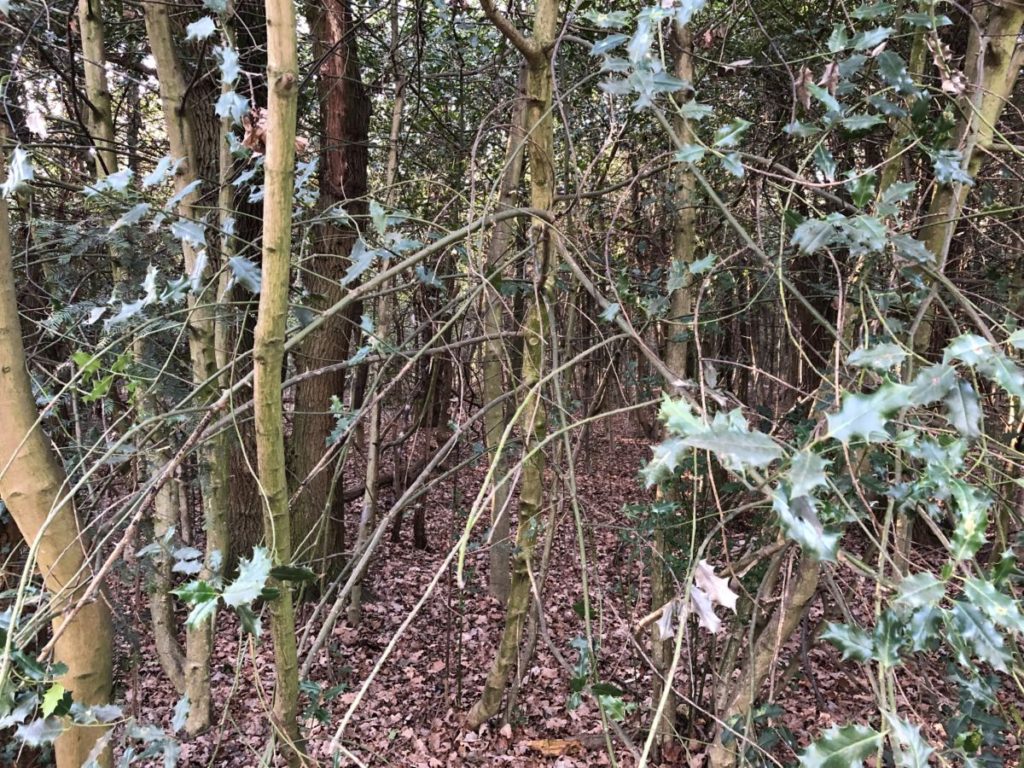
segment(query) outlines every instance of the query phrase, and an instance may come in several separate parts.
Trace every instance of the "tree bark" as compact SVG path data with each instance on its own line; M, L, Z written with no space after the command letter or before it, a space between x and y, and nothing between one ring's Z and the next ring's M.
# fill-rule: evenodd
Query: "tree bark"
M292 538L285 459L282 390L282 378L290 276L291 227L294 185L296 120L298 95L298 74L295 9L293 0L266 0L268 35L268 103L263 220L262 283L254 342L254 395L259 483L263 491L265 533L274 566L292 563ZM300 765L303 751L297 726L298 670L292 594L289 585L272 578L269 583L279 590L279 596L269 601L276 678L272 715L273 726L290 765Z
M195 108L186 107L188 82L176 47L167 4L158 0L147 0L144 6L146 28L157 70L166 131L172 156L182 161L175 179L175 187L181 197L177 212L183 219L202 221L201 191L199 185L182 195L193 181L201 180L200 165L204 164L199 135L219 135L211 104L204 103ZM208 581L222 576L225 555L228 551L227 514L229 486L229 433L225 431L203 445L199 453L198 465L206 542L204 562L199 578ZM189 294L187 322L192 375L201 402L209 403L218 392L216 356L216 289L210 283L211 266L202 271L198 296ZM187 630L185 671L186 691L191 703L186 728L188 733L195 734L209 727L211 716L209 659L212 649L215 614L198 626ZM182 240L186 273L195 274L203 250L188 240Z
M546 434L546 412L540 386L550 328L548 299L553 289L555 232L541 219L534 219L531 225L531 275L535 293L523 326L524 343L521 376L525 394L520 409L524 449L519 514L504 628L497 652L480 697L467 715L467 726L474 730L497 714L510 672L515 665L531 595L531 568L535 547L543 527L545 455L541 447ZM527 72L526 81L528 153L531 187L531 207L541 211L552 211L554 204L554 136L551 56L558 26L559 0L537 0L532 38L525 38L489 0L483 0L483 7L489 18L520 51L526 60Z
M315 59L322 62L317 80L322 124L321 133L320 210L324 213L340 205L348 215L359 220L366 215L367 150L370 104L360 73L352 13L347 0L326 0L323 4L310 5L309 23L314 32ZM302 381L296 389L290 472L294 484L307 483L296 501L293 540L297 560L312 565L328 581L340 570L345 540L342 496L333 492L334 475L329 467L309 477L323 456L327 440L336 423L330 409L331 395L343 397L347 373L344 369ZM309 292L311 309L321 310L341 300L344 290L339 282L349 266L349 255L358 235L353 228L328 219L317 229L315 251L302 275L303 286ZM333 315L303 342L293 356L298 374L348 359L352 313Z
M482 334L490 339L483 345L483 395L485 403L494 402L506 392L505 373L508 357L506 344L499 336L503 328L504 299L497 288L504 273L502 263L512 242L514 221L506 220L495 225L488 248L483 276L493 286L483 297ZM510 586L509 558L511 553L509 495L507 485L499 480L508 472L501 438L507 425L504 408L491 408L485 416L485 444L492 463L495 482L491 507L491 548L489 554L489 593L503 604L507 602ZM502 175L499 184L496 210L512 207L521 180L526 139L525 126L526 104L524 96L526 67L520 71L516 102L513 109Z
M87 547L62 468L40 426L27 368L18 313L7 201L0 198L0 400L0 495L26 541L34 551L36 564L52 597L50 609L58 616L81 596L89 581ZM104 595L84 605L67 623L55 646L55 660L68 668L60 681L76 701L88 706L109 703L112 685L112 622ZM96 741L107 733L107 727L73 725L57 739L55 749L58 768L77 768L85 763ZM99 762L104 767L112 764L110 748L103 749ZM6 174L0 158L0 175Z

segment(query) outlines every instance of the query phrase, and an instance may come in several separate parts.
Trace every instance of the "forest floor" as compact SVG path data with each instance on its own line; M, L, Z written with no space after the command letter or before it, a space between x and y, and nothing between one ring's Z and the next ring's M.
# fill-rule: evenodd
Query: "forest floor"
M467 557L467 585L460 591L444 561L461 530L484 470L462 471L457 487L446 480L427 498L428 551L414 549L410 515L398 543L385 542L366 579L363 618L358 628L340 620L326 649L319 654L302 704L308 752L321 765L332 765L329 744L346 711L358 701L344 734L344 746L367 766L563 766L612 765L602 735L605 730L594 696L584 695L578 709L567 708L572 670L580 656L570 643L586 631L574 607L581 598L581 568L572 505L557 508L550 571L544 590L544 624L510 716L472 733L463 728L463 717L480 692L502 629L503 611L487 593L487 552L478 548ZM637 472L649 455L649 440L598 433L577 468L578 499L587 529L592 601L598 606L593 632L600 645L599 678L619 688L631 708L620 728L641 751L650 704L649 632L636 632L637 622L651 610L644 564L646 545L632 534L623 505L651 500L637 479ZM221 611L218 620L212 682L216 726L206 734L182 742L181 766L255 766L267 734L273 673L270 639L240 641L237 622L231 612ZM830 596L815 600L803 630L785 646L761 701L777 701L782 711L771 724L789 727L802 747L831 725L878 720L869 668L842 660L834 647L819 641L801 654L801 637L816 630ZM119 680L128 715L169 728L177 695L163 676L146 633L129 629L146 624L145 596L136 592L137 616L125 619ZM941 661L927 656L897 674L899 713L913 722L934 724L922 731L934 744L946 742L941 726L950 702ZM696 715L680 725L688 737L663 755L663 765L700 766L710 728L707 719ZM847 569L836 568L832 577L858 617L870 626L874 587ZM683 659L676 688L687 692L691 681L711 685L703 655L714 650L707 631L699 630L698 657ZM617 766L635 766L635 757L619 738L613 738ZM436 586L398 641L395 634L436 577ZM781 763L795 763L795 751L781 743L771 750ZM360 687L386 652L387 657L365 692ZM730 550L743 548L744 536L730 533ZM297 620L300 635L311 608L306 605ZM310 701L309 691L322 691L320 703ZM841 620L837 611L829 610L830 620Z

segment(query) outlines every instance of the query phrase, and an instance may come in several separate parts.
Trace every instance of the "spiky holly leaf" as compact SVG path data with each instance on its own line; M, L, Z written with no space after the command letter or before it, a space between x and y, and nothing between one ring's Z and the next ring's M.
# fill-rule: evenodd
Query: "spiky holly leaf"
M1019 609L1016 601L996 588L994 584L986 580L978 578L968 578L964 585L964 595L975 607L979 608L997 624L1006 629L1017 632L1024 632L1024 618Z
M945 592L945 582L941 581L930 572L924 571L903 578L899 585L897 597L894 602L899 605L904 605L910 608L914 609L926 606L935 606L943 599Z
M793 456L787 476L790 486L790 496L794 498L802 496L809 496L818 487L826 485L827 481L825 469L831 462L818 454L808 451L801 451Z
M750 467L759 468L764 467L783 456L783 450L766 434L756 431L747 431L731 428L724 428L720 425L713 425L709 430L683 438L684 444L694 448L710 451L726 468L741 471Z
M715 615L712 602L708 594L698 587L692 587L690 591L692 609L697 614L699 626L707 629L715 635L722 629L722 621Z
M908 353L900 345L892 343L881 343L867 348L861 347L853 351L847 359L848 366L857 367L866 367L881 371L889 370L895 366L902 364Z
M722 605L735 613L738 595L729 588L728 579L717 576L706 560L700 560L695 570L695 584L708 595L711 601Z
M822 738L812 744L800 757L799 762L805 768L860 768L863 764L863 760L877 751L880 741L880 734L868 726L858 725L849 725L841 727L834 726L828 730Z
M682 398L673 400L666 397L661 403L660 416L669 431L675 434L683 436L706 429L706 424L694 414L689 404Z
M260 594L266 584L271 568L271 560L266 547L255 547L251 558L242 558L239 564L239 574L236 580L224 590L223 597L226 604L232 607L251 604Z
M944 363L957 358L968 365L973 366L989 357L994 351L990 342L983 337L973 334L964 334L952 340L947 346L944 352Z
M821 637L833 643L842 653L842 660L867 661L874 657L875 651L872 637L860 627L829 622Z
M788 499L782 489L776 489L773 495L773 507L777 513L786 535L819 560L835 562L837 556L838 544L841 534L836 532L827 531L821 523L813 509L813 498L805 496Z
M949 638L958 652L960 663L969 668L974 668L976 663L975 656L999 671L1005 672L1010 657L1005 648L1005 642L993 623L984 617L978 609L963 601L958 600L953 603L953 607L948 613L949 620L947 624L952 636ZM974 654L965 653L956 641L958 639L969 645Z
M890 668L896 666L900 660L900 650L906 643L907 638L905 626L892 610L887 609L879 617L873 633L874 658L884 667Z
M955 560L959 561L973 557L984 543L988 518L987 511L993 501L981 491L958 479L952 479L949 484L950 490L956 506L957 522L950 544L951 552Z
M890 728L889 740L892 748L893 758L896 768L927 768L929 757L935 750L922 738L919 727L886 712L886 719Z
M828 435L846 444L857 437L863 438L867 442L877 442L889 440L889 436L885 429L888 414L909 404L912 387L888 382L871 394L849 394L844 397L840 412L827 415Z
M652 448L653 454L652 458L641 471L645 482L645 487L649 488L662 481L672 478L679 465L680 459L688 450L681 438L670 438Z
M950 424L961 434L968 438L975 438L981 435L980 421L982 416L978 396L971 383L964 380L958 380L944 399L946 407L946 417Z

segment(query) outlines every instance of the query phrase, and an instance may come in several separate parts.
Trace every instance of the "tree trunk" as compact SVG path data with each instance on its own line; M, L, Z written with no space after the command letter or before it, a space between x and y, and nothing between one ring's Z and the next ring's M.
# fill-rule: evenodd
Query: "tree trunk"
M546 433L546 412L540 386L550 328L548 299L552 291L555 272L553 238L558 236L542 219L535 219L531 226L531 275L535 293L523 326L523 351L521 375L525 393L520 410L524 449L519 514L504 628L497 652L480 697L467 716L467 726L474 730L498 713L509 674L516 662L524 623L529 609L531 590L530 574L535 546L543 527L541 513L545 499L545 457L542 446ZM531 206L541 211L552 211L554 203L554 127L552 111L552 78L551 55L558 24L559 9L558 0L538 0L534 17L533 36L527 40L489 0L483 0L483 7L488 16L521 52L526 60L527 70L526 82L528 151L531 186Z
M210 103L202 103L195 107L187 107L188 81L175 45L167 4L156 0L148 0L144 6L146 28L157 70L166 131L172 156L183 161L175 177L175 187L181 197L177 212L183 219L202 221L201 192L198 186L183 194L192 182L200 179L199 169L203 156L198 135L219 134ZM199 453L198 466L206 542L204 564L198 578L208 581L222 576L225 554L228 550L227 512L229 487L228 433L224 432L203 445ZM208 280L213 270L208 266L201 274L200 293L188 297L189 312L187 322L192 375L201 402L209 403L217 393L218 387L215 344L216 290ZM215 614L198 626L187 630L185 672L187 693L191 704L185 730L193 735L210 725L210 662ZM188 240L182 240L186 273L194 274L203 249Z
M259 483L264 493L265 533L274 566L291 564L291 526L285 460L282 390L284 344L288 311L298 77L295 7L292 0L266 0L268 35L268 100L263 221L262 284L254 343L254 395ZM271 578L269 583L279 590L279 596L269 601L276 678L271 721L290 765L300 765L303 751L297 725L298 672L294 615L290 585Z
M367 149L370 103L361 79L351 11L347 0L327 0L310 8L309 26L315 31L315 58L321 62L318 80L321 121L320 209L324 212L341 205L349 216L359 219L366 215ZM309 563L329 581L342 567L341 555L345 545L342 494L332 492L335 473L328 467L309 477L324 455L326 442L336 423L330 409L331 397L344 395L346 373L344 369L304 380L296 388L290 470L294 484L307 483L296 501L293 540L297 561ZM349 266L348 258L357 236L352 228L324 216L307 269L301 275L314 311L334 305L344 294L340 281ZM329 318L292 353L298 374L348 359L352 315L346 312Z
M496 401L506 392L505 367L508 363L507 346L499 336L502 330L505 300L498 288L504 271L502 264L512 242L514 220L505 220L494 226L484 266L484 277L493 286L483 297L482 335L491 338L483 344L483 397L485 405ZM491 595L504 605L508 598L510 583L509 559L511 552L508 484L499 481L508 472L501 439L507 424L503 407L489 409L485 417L485 444L492 463L495 481L491 506L491 548L489 554L489 587ZM526 113L524 94L526 72L524 67L520 72L516 101L513 109L502 175L499 185L496 210L512 207L521 179L526 138L524 121Z
M1017 43L1024 21L1024 7L1011 1L978 3L973 9L967 51L965 73L971 85L964 97L963 116L957 130L957 148L962 152L963 168L972 178L976 175L993 141L998 122L1019 75L1024 58L1024 47ZM960 182L937 185L918 237L934 256L937 270L942 273L946 268L950 246L958 225L970 185ZM914 351L927 355L931 342L933 320L929 314L929 308L938 292L934 287L919 310L917 327L914 336Z
M56 624L65 622L60 612L77 601L89 582L87 547L62 468L38 422L38 414L27 369L18 314L7 202L0 196L0 386L0 494L26 542L34 549L36 563L53 600L49 608L58 617ZM75 701L88 706L109 703L112 685L112 624L105 597L101 595L75 613L56 642L54 660L68 667L60 682L72 695ZM78 768L85 763L96 741L107 733L106 726L71 726L56 741L57 768ZM101 752L100 765L109 766L113 760L108 747ZM0 175L6 174L0 159ZM2 666L9 669L6 658Z

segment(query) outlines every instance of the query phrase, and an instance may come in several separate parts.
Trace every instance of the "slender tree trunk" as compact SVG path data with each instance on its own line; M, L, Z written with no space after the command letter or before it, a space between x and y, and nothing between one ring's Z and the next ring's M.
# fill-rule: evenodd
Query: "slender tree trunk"
M366 215L367 149L370 103L361 79L353 19L348 0L326 0L321 4L309 4L309 23L314 32L315 59L321 62L317 81L322 125L321 140L320 207L324 213L340 205L350 217L359 219ZM345 369L307 379L296 387L290 470L294 483L307 483L296 501L293 541L297 560L312 564L328 581L340 570L345 543L343 494L332 492L335 474L330 467L308 477L323 457L326 442L336 423L330 411L331 397L344 395L346 376ZM313 299L312 309L321 310L341 300L344 290L339 282L349 266L349 255L358 235L352 228L328 217L317 231L315 253L302 273L303 285ZM345 313L331 317L292 354L298 374L348 359L351 321L359 316Z
M211 131L205 125L213 115L211 104L189 107L185 102L189 87L183 66L175 46L167 3L149 0L144 5L146 27L160 82L160 93L166 131L172 156L183 161L175 177L175 187L181 197L177 212L184 219L199 221L203 215L200 205L201 192L198 186L189 186L200 179L199 168L202 156L196 126L203 123L202 134ZM228 432L204 444L199 453L198 466L206 541L204 564L199 578L210 580L221 576L228 547L227 513L229 486ZM216 289L208 279L213 270L208 266L200 275L200 293L189 297L188 332L193 381L200 390L200 402L210 402L218 390L215 343ZM191 735L204 730L210 723L210 676L209 661L212 648L215 615L187 631L185 671L186 691L191 703L186 728ZM182 240L186 273L193 275L201 263L203 249L189 240Z
M497 652L480 698L468 713L467 725L474 730L498 713L510 672L516 663L524 624L530 606L531 586L530 574L535 546L543 528L541 513L545 499L545 457L541 447L546 433L546 409L539 389L550 330L548 298L553 288L552 279L555 272L553 238L557 236L543 220L535 219L531 226L531 275L535 293L523 326L523 351L521 375L525 393L520 412L524 449L519 515L504 628ZM532 38L525 38L489 0L483 0L483 7L488 16L521 52L526 60L527 70L526 82L528 150L531 187L531 207L543 211L552 211L554 203L554 136L551 55L558 24L559 0L537 0Z
M26 541L35 551L35 560L52 600L50 608L58 618L56 624L64 623L60 612L77 601L89 582L87 547L62 468L38 422L38 414L27 369L18 312L12 256L9 213L6 199L0 199L0 386L0 495ZM83 606L67 624L56 643L54 659L68 668L60 680L76 701L88 706L109 703L112 685L112 623L103 594ZM106 726L72 726L56 740L57 768L78 768L85 763L96 741L107 733ZM112 765L110 748L102 750L100 766ZM9 671L9 660L3 660L4 671ZM1 157L0 175L6 175ZM0 141L6 137L0 127Z
M688 268L696 257L697 189L695 180L685 164L677 164L672 237L672 257L682 274L689 274ZM652 681L652 710L657 712L664 690L668 687L668 698L660 719L654 725L657 731L655 745L658 750L673 739L675 727L675 697L671 690L673 681L666 679L672 667L672 639L661 637L658 626L652 626L652 659L654 666ZM673 291L665 351L665 363L679 380L685 380L689 372L688 322L693 311L693 285L688 283ZM669 555L664 526L655 528L651 568L652 607L656 609L668 603L674 596L674 581L667 565ZM692 36L689 26L673 25L673 46L675 54L675 76L686 82L693 83L693 57ZM681 141L688 144L694 140L690 121L681 117L676 120L676 130ZM666 501L678 502L682 500L677 488L666 489L664 495Z
M292 0L266 0L268 35L268 102L263 225L263 277L254 342L254 394L259 481L264 495L265 535L274 565L291 564L291 528L285 460L282 390L284 344L288 311L298 78L295 6ZM294 615L291 592L287 583L270 580L280 595L269 602L276 678L271 722L283 744L283 752L292 766L300 764L302 751L297 724L298 672Z
M482 328L484 335L492 338L483 344L483 393L485 404L494 402L506 392L505 367L508 363L507 346L499 336L503 327L504 299L497 287L505 270L501 266L512 242L514 221L506 220L495 225L488 248L484 270L485 277L492 285L491 290L484 294ZM491 507L491 547L489 555L489 592L503 604L507 601L510 587L509 557L511 553L508 486L499 480L507 473L507 465L500 442L506 426L504 408L490 408L485 417L485 443L494 468L493 473L496 480ZM525 128L526 102L523 94L526 72L524 66L520 72L517 96L511 119L502 177L499 184L496 211L513 206L521 180L526 139Z
M973 178L979 171L987 149L991 147L997 125L1018 77L1024 58L1024 47L1017 42L1024 22L1024 6L1010 0L993 1L976 4L969 24L970 32L967 51L965 72L970 88L964 96L963 113L957 132L957 148L961 151L965 170ZM955 182L936 186L919 238L935 257L937 271L945 272L949 252L970 187L966 183ZM926 355L931 343L933 321L928 310L938 292L934 288L920 309L914 340L914 350Z
M101 0L80 0L78 10L79 24L84 60L87 126L95 149L95 163L97 180L118 171L119 164L115 146L115 128L111 111L111 99L106 71L105 31ZM150 608L156 649L162 668L176 690L180 693L185 691L184 655L176 636L172 602L169 592L171 588L171 563L168 554L162 551L155 558L154 582L150 586ZM154 532L158 541L173 524L178 512L177 485L167 482L159 491L154 502ZM141 458L147 474L152 475L166 462L165 452L147 450ZM154 415L158 408L158 399L153 391L144 391L140 398L140 414L143 419ZM115 287L122 287L128 278L118 264L116 252L111 248L110 256ZM145 364L149 345L143 337L133 341L133 353L136 364Z
M363 499L354 551L361 551L372 534L377 518L379 481L383 436L381 431L383 404L382 398L374 398L369 417L369 432L367 444L367 459ZM389 148L385 176L386 202L388 208L393 207L396 197L395 182L397 174L400 134L405 94L405 76L399 69L397 58L398 46L398 6L396 0L391 4L391 56L396 81L389 140ZM386 339L391 327L392 306L396 298L389 290L391 283L390 279L381 286L382 294L378 300L376 325L378 338ZM353 584L347 616L350 626L357 626L361 619L362 593L362 582L361 578ZM400 483L400 462L396 457L395 466L396 493ZM401 522L396 520L396 533Z

